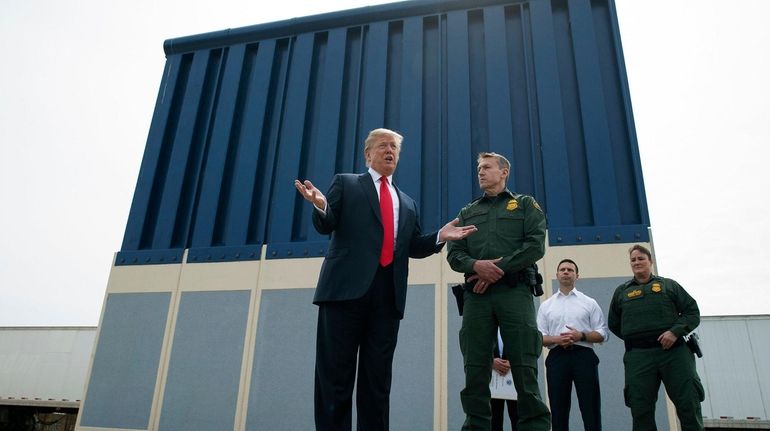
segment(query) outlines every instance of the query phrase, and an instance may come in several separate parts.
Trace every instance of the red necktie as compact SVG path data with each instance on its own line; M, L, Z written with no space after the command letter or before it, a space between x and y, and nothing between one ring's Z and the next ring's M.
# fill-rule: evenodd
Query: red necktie
M384 267L392 263L394 251L394 227L393 204L392 199L388 185L387 177L381 177L380 192L380 205L381 215L384 231L383 242L379 264Z

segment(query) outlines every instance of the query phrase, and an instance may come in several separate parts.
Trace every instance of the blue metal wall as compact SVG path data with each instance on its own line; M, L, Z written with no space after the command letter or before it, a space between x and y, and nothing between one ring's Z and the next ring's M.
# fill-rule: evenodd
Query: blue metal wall
M406 136L395 183L419 202L424 229L436 229L455 216L463 205L479 194L475 174L476 153L490 150L509 156L513 164L509 188L535 196L546 210L551 245L647 241L648 214L613 0L454 0L415 0L169 40L165 44L167 61L118 264L177 263L189 247L188 262L258 259L261 244L268 244L268 259L323 255L326 239L315 232L310 223L310 206L300 199L291 182L308 178L324 190L335 173L365 171L361 144L368 131L381 126L397 130Z

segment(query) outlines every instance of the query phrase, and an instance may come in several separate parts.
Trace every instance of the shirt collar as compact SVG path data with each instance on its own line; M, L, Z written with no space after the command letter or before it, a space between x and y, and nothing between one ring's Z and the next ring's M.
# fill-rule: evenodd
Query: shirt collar
M561 296L566 297L574 295L574 296L578 296L578 292L579 293L576 287L573 287L569 294L563 294L563 292L559 289L556 291L558 292L557 294Z
M634 285L645 285L650 283L654 280L659 280L662 278L654 274L651 274L651 276L649 280L645 283L641 283L636 280L636 278L632 278L631 280L631 284Z
M501 191L498 195L494 196L489 196L485 194L482 195L482 199L488 199L492 200L502 198L500 197L509 198L513 198L515 197L513 193L506 187L505 189Z
M377 171L370 167L369 166L368 171L368 172L372 178L375 183L380 180L380 179L383 175L378 173ZM393 183L392 179L393 175L389 175L391 176L387 176L388 182L391 186Z

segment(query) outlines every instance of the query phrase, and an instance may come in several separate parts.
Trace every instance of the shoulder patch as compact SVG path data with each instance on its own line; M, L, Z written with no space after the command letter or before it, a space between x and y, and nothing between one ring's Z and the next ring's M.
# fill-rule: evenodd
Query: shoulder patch
M537 201L533 198L533 205L535 208L541 212L543 212L542 208L540 206Z

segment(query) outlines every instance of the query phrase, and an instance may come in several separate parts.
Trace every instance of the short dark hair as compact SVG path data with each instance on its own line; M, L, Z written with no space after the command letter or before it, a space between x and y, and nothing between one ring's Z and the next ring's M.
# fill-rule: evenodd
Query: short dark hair
M630 248L629 251L629 255L633 253L633 251L638 251L644 254L649 258L647 259L652 260L652 258L650 250L643 246L639 244L636 244Z
M482 152L478 154L477 162L479 162L485 158L495 158L500 169L506 169L510 170L511 165L509 161L503 156L497 153L493 152Z
M557 272L561 265L562 264L566 262L567 263L571 263L573 266L574 264L576 274L579 274L579 270L578 266L573 260L566 258L560 261L557 266Z

